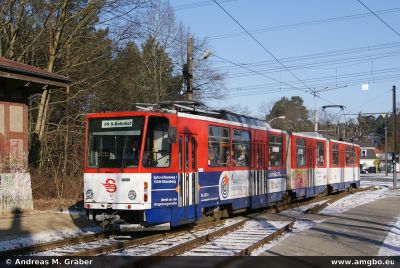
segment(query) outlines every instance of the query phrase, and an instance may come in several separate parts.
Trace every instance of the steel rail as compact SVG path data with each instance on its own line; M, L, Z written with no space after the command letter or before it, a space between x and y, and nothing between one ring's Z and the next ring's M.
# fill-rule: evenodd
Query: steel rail
M103 255L112 252L126 249L135 246L147 244L151 243L168 238L175 237L189 232L196 231L218 226L223 224L226 221L224 220L219 221L209 222L197 225L193 227L187 227L183 229L176 230L170 231L160 234L152 235L141 238L134 239L126 241L122 241L114 243L110 245L100 247L86 250L65 255L68 256L94 256Z
M126 241L120 241L110 245L69 254L65 256L89 256L102 255L111 252L125 249L131 247L151 243L160 240L180 235L191 231L203 229L216 226L223 224L225 220L220 221L216 221L199 224L193 227L187 227L187 228L149 236ZM108 238L111 233L104 232L100 233L70 238L57 241L44 243L6 250L0 251L0 256L13 256L44 251L76 244L95 241ZM241 228L247 220L246 220L219 230L213 233L209 234L204 238L197 238L197 242L190 241L179 245L176 247L177 253L173 253L173 248L154 254L157 256L166 256L177 255L196 247L189 244L198 242L197 247L220 236L224 235L225 230L227 232ZM291 204L284 204L278 205L273 208L266 209L264 213L274 210L278 212L316 202L326 199L330 200L321 205L321 209L315 208L319 211L326 207L329 203L337 200L343 197L342 195L348 192L343 192L332 197L331 195L325 196L320 196L316 198L304 200L304 199ZM373 187L365 188L351 189L348 191L357 192L371 190ZM286 230L292 226L285 226L281 228Z
M173 247L163 251L150 255L153 257L144 257L138 260L133 261L129 261L118 267L148 267L163 262L167 256L175 256L202 245L218 237L222 236L226 233L229 233L229 230L234 231L242 227L249 219L247 219L232 225L221 229L217 231ZM318 204L304 211L301 215L291 222L248 247L234 255L237 256L243 256L250 255L252 251L269 242L279 237L285 233L291 231L296 221L297 221L306 214L314 213L315 214L328 206L329 204L353 193L366 191L374 188L372 186L367 188L350 189L347 191L341 192L333 196L320 196L311 200L303 200L296 202L295 207L299 207L301 205L305 205L312 202L319 202L328 199L327 201L321 204ZM234 258L228 258L230 259L225 259L223 263L218 263L213 267L225 267L229 263L238 260ZM294 207L281 204L279 207L285 207L285 210ZM266 210L262 213L256 213L259 214L263 214L272 210Z
M234 256L248 256L256 249L268 243L286 233L292 230L295 223L302 218L307 214L316 214L327 207L328 205L345 197L353 193L366 191L372 189L372 187L367 188L349 189L349 191L345 191L337 194L333 196L329 196L330 198L323 198L328 200L321 204L316 204L316 205L304 211L303 214L298 217L286 225L279 229L253 244L242 250Z
M248 255L255 249L259 247L264 244L269 242L287 232L291 230L296 222L301 219L304 215L309 214L315 214L327 207L330 203L338 200L350 194L349 190L337 194L333 196L322 196L309 200L300 201L295 203L295 204L279 206L279 209L284 206L284 210L299 206L322 201L326 198L328 200L321 204L317 204L314 206L305 210L301 215L288 224L277 230L273 233L268 236L236 254L236 255L240 256L244 255ZM237 223L223 228L195 239L156 253L151 256L174 256L178 255L207 243L219 237L223 236L243 227L246 222L251 219L247 219ZM359 191L364 191L363 189Z
M236 223L228 226L213 232L197 238L170 248L169 249L158 252L150 256L175 256L183 253L194 248L198 247L215 239L215 238L223 236L234 231L243 227L245 223L249 221L251 219L246 219Z
M239 222L229 226L223 228L216 231L197 238L192 240L172 247L166 250L161 251L156 253L150 256L176 256L185 252L191 250L214 240L219 237L226 235L235 231L243 227L250 219L246 219ZM291 229L296 221L304 215L302 215L293 221L281 228L276 231L272 234L268 236L271 240L283 233ZM320 204L318 204L311 209L307 209L304 213L309 213L316 210L314 207L320 207ZM240 256L241 254L237 254Z
M73 244L77 244L87 242L92 242L98 240L105 239L110 235L104 232L100 233L71 238L55 241L26 246L7 250L0 251L0 256L12 256L21 255L29 253L40 252L53 249L55 248L67 246Z

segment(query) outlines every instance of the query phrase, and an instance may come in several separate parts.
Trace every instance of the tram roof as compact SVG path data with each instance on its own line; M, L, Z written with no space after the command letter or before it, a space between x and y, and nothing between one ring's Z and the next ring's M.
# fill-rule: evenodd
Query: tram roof
M261 120L257 118L236 113L221 109L222 110L212 109L200 102L192 101L167 101L156 104L147 104L141 103L135 104L139 110L148 111L152 111L175 112L196 115L213 118L254 126L270 128L269 124L265 121Z

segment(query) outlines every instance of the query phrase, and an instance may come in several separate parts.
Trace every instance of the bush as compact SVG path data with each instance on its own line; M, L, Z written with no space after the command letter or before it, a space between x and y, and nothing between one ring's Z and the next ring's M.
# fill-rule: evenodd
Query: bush
M47 172L33 171L31 172L32 184L32 191L34 206L35 209L47 209L68 207L76 203L82 201L83 181L83 175L78 175L73 177L69 176L55 176Z

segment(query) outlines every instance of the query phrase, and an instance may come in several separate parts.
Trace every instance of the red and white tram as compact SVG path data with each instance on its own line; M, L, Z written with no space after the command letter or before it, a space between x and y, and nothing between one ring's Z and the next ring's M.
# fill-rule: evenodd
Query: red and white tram
M173 105L174 109L161 108L149 111L117 112L87 115L84 180L84 204L90 219L100 223L128 223L130 227L162 229L195 222L207 216L219 216L241 210L270 206L280 202L314 196L323 192L339 191L352 187L359 187L359 146L351 143L329 139L317 133L290 133L272 128L264 121L223 111L206 111L192 110L180 105Z

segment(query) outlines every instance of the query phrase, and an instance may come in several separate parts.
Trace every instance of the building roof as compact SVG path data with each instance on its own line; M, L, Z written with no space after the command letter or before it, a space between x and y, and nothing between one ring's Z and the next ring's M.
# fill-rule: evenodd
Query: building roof
M361 147L375 148L376 147L373 142L374 141L367 140L369 141L360 141L359 144Z
M360 148L361 150L361 159L377 159L379 155L382 155L383 153L382 151L375 147L362 147ZM365 153L363 156L363 152L362 151L365 151Z
M37 93L42 91L45 88L51 89L52 88L67 88L68 84L72 82L70 78L43 70L35 67L18 62L7 59L3 57L0 57L0 90L2 86L7 90L11 90L22 89L26 91L25 94Z

